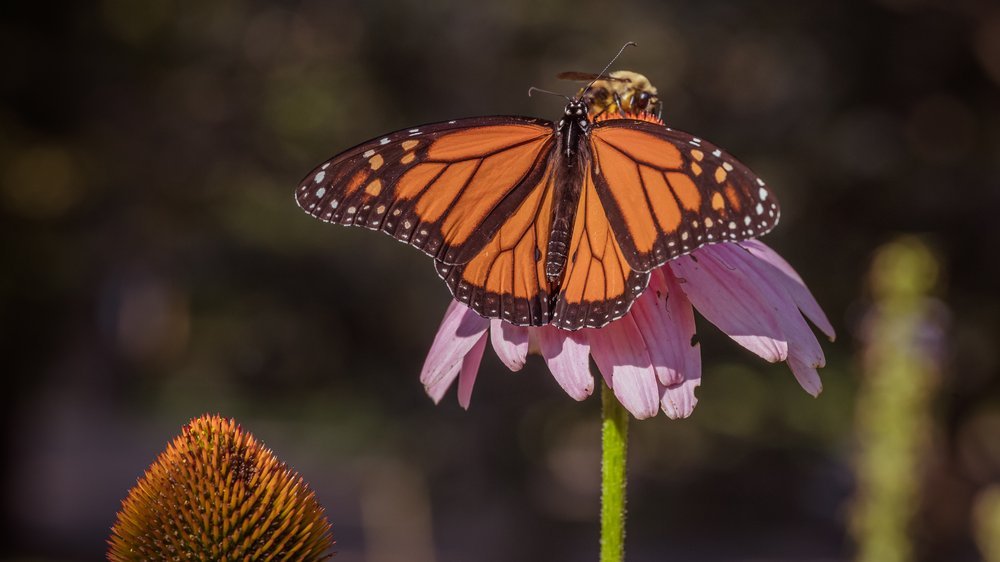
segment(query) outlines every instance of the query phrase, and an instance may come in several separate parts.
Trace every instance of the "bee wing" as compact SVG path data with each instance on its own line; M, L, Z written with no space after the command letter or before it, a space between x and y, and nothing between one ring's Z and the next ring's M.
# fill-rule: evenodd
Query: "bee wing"
M556 75L557 79L585 82L599 79L614 82L630 82L629 78L618 78L605 75L606 76L601 76L595 73L572 71L565 71Z

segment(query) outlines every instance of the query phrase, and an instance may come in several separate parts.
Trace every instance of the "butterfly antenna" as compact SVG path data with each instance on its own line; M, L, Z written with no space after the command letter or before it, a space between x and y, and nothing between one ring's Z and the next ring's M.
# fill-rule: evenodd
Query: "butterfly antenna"
M569 97L563 94L539 88L533 86L528 89L528 96L531 97L534 92L538 92L557 96L565 98L568 101L573 101Z
M599 74L588 85L583 91L589 90L593 85L597 81L604 77L607 71L629 46L637 46L637 43L630 41L624 44L619 51Z

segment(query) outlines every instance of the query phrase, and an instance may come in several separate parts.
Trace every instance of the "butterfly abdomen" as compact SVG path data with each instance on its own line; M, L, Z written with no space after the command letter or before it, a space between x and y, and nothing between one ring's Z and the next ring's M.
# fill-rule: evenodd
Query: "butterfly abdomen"
M559 285L567 264L571 242L581 190L582 178L572 177L583 174L578 172L583 166L577 166L568 170L568 174L558 174L571 177L558 177L555 186L553 213L550 234L546 250L546 258L545 271L547 280L554 285Z
M546 250L545 274L548 282L556 287L560 284L568 261L574 226L584 179L590 157L588 146L589 122L586 117L586 108L579 100L568 104L563 118L558 125L558 141L555 145L552 157L556 160L554 190L554 201L552 212L551 230Z
M545 271L547 280L554 285L558 285L562 277L567 261L573 220L573 216L565 217L555 217L552 226L552 230L547 247Z

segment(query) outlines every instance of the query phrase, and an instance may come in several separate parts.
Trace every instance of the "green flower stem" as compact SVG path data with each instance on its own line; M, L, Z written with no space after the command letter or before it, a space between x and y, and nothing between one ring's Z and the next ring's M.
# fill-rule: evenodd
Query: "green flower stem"
M601 521L600 562L623 562L624 556L626 484L626 468L628 425L628 413L615 396L612 391L602 379L602 450Z

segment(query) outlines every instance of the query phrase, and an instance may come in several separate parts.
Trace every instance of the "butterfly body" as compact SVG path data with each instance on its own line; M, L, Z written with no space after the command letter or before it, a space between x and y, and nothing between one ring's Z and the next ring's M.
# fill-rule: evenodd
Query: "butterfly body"
M599 327L623 316L648 284L651 269L706 244L752 238L768 232L778 221L778 205L761 180L734 158L697 137L667 128L652 114L619 115L591 120L585 100L575 99L568 104L559 123L524 117L481 117L420 126L377 137L329 159L311 172L296 191L296 201L306 212L324 221L379 230L434 257L436 270L456 298L484 316L522 325L553 325L565 329Z
M555 163L556 174L554 184L555 191L549 240L547 247L545 267L545 275L550 285L557 286L563 275L570 246L572 233L584 178L583 177L590 160L589 147L586 141L589 137L590 122L587 118L587 107L585 102L574 100L568 104L561 119L556 128L558 143L553 146L555 152L552 157Z

